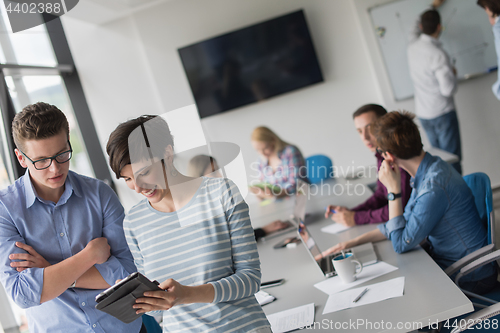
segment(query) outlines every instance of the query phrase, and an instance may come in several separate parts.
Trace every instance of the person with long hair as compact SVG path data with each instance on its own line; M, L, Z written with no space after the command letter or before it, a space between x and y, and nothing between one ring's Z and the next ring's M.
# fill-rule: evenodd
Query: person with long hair
M295 194L296 190L297 178L307 179L305 161L301 152L297 147L281 139L277 134L267 127L261 126L254 129L251 135L251 141L253 148L257 151L260 156L258 163L257 170L259 174L259 181L265 186L251 186L250 190L260 198L282 197Z

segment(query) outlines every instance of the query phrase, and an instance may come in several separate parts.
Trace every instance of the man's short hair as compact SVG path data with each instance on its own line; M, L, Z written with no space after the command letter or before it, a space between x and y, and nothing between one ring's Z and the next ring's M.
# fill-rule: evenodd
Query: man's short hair
M399 158L405 160L420 156L423 147L419 130L417 126L414 122L415 115L406 111L393 111L377 119L374 124L371 125L371 131L377 140L377 145L379 149L385 152L389 152Z
M488 8L494 15L499 16L500 14L500 1L498 0L478 0L477 3L478 5L484 9Z
M422 26L422 32L425 34L430 35L434 34L437 30L438 26L441 22L440 13L436 10L432 9L427 11L422 14L420 18L420 22Z
M26 106L20 113L16 114L12 123L12 133L15 145L19 150L24 151L24 143L29 140L37 140L49 138L60 133L64 130L69 137L69 125L66 117L63 112L53 105L43 102L39 102L34 104Z
M374 112L377 117L378 118L387 114L387 110L383 107L381 105L375 104L366 104L357 109L353 114L353 119L366 113L370 112Z
M162 160L165 155L166 149L169 145L174 147L173 140L168 124L162 117L155 115L144 115L137 118L122 123L111 133L107 143L106 150L110 160L110 166L117 179L121 178L121 171L126 165L131 164L131 160L137 161L150 160L152 156ZM134 131L137 127L142 127L142 131ZM131 157L130 151L135 155Z

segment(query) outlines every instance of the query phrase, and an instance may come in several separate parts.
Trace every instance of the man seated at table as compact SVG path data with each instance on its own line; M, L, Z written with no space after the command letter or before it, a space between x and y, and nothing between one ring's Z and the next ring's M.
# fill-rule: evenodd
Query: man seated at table
M363 224L379 223L388 221L389 215L388 201L387 198L388 192L385 186L377 179L377 186L375 191L372 196L363 203L350 210L345 207L332 205L328 206L325 215L326 218L330 217L334 221L349 227L356 225ZM369 150L374 153L377 160L377 170L379 170L384 158L376 151L376 140L370 131L370 126L379 118L388 113L385 108L376 104L368 104L360 107L353 115L354 125L362 141ZM410 175L405 171L401 169L401 194L403 207L405 207L410 197L411 190L410 183Z
M389 200L389 221L372 231L346 242L340 243L322 253L325 255L368 242L373 242L389 239L397 253L404 253L414 248L426 238L430 246L429 253L439 266L444 269L462 258L487 244L487 234L477 211L472 192L458 172L452 167L441 159L423 151L419 130L413 121L414 115L408 112L393 111L380 118L372 125L371 132L376 138L377 150L385 159L382 163L379 173L379 179L394 197ZM482 267L462 278L459 287L479 294L488 292L496 285L497 273L493 263ZM400 168L405 170L412 176L411 183L413 188L410 199L404 211L401 198L397 196L401 191Z

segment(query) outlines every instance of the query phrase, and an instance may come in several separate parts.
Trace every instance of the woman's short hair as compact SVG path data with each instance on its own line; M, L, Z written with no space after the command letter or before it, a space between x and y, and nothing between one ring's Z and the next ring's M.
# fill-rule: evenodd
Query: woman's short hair
M289 144L283 140L269 128L264 126L261 126L254 129L251 136L251 140L261 142L274 144L274 148L276 152L282 151Z
M106 147L107 153L110 159L109 163L112 170L115 174L117 179L121 177L121 170L132 161L150 160L152 157L160 159L164 159L166 149L169 145L174 147L173 140L168 124L162 117L154 115L144 115L120 124L110 135ZM131 158L131 151L134 153Z
M419 130L417 126L414 122L415 115L406 111L393 111L379 118L370 126L372 134L376 137L378 149L392 154L401 159L406 160L420 155L423 147Z
M36 140L49 138L64 131L68 137L69 135L69 125L66 117L63 112L53 105L43 102L40 102L24 107L22 111L16 114L12 123L12 133L14 142L17 148L22 151L25 150L24 143L29 140Z
M485 9L488 8L493 14L497 16L500 15L500 1L498 0L478 0L477 3L479 6Z

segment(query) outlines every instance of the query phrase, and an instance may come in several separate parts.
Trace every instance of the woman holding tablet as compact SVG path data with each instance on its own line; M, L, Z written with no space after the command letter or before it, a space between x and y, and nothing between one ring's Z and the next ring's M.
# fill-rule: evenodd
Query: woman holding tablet
M282 197L295 194L296 188L296 183L298 178L306 179L307 175L305 165L305 161L299 149L295 146L284 141L269 128L262 126L254 129L251 136L252 147L259 153L258 168L260 182L260 186L251 186L250 190L260 198Z
M224 332L235 330L243 332L271 332L269 324L254 296L260 285L260 263L247 206L234 183L225 178L188 177L179 173L173 165L174 143L167 124L160 116L142 116L119 125L110 136L107 147L111 167L118 178L123 178L130 189L146 197L130 210L124 219L124 232L138 270L152 280L162 281L159 286L163 291L148 292L136 300L136 312L163 311L163 330L170 332L203 331Z

